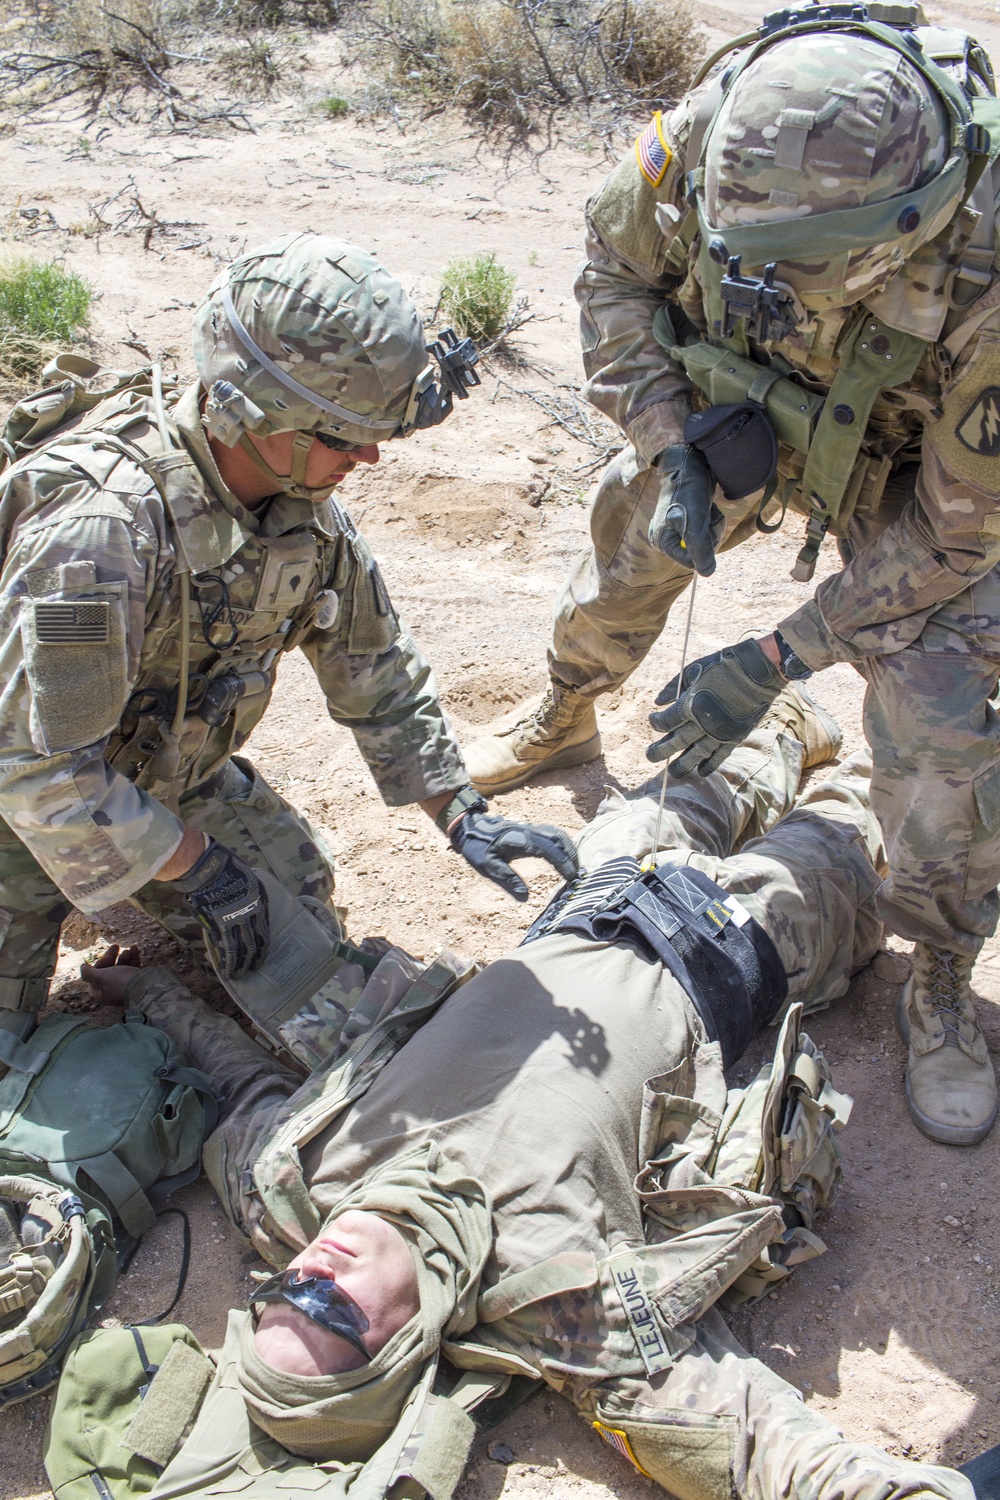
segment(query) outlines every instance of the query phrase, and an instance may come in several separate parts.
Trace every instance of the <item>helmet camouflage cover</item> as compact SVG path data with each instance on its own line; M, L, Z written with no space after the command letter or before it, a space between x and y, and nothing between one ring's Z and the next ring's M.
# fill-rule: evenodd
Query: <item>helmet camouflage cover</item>
M942 172L950 150L949 117L944 103L924 74L899 53L871 37L848 31L811 32L778 40L749 63L734 82L713 123L704 152L703 214L710 232L752 225L787 225L788 221L880 204L923 187ZM770 260L779 260L778 278L792 287L806 307L818 312L858 301L884 283L916 248L941 230L959 205L960 185L944 204L915 224L903 197L897 211L888 211L878 242L823 253L824 224L815 224L815 250L783 257L779 230L774 237L776 254L769 253L764 234L759 254L743 256L744 270Z
M201 381L207 390L227 381L242 398L235 415L259 437L282 431L323 431L347 444L363 446L401 435L412 426L417 396L433 379L421 319L401 285L368 253L337 239L311 233L284 235L238 258L214 283L194 318L194 357Z

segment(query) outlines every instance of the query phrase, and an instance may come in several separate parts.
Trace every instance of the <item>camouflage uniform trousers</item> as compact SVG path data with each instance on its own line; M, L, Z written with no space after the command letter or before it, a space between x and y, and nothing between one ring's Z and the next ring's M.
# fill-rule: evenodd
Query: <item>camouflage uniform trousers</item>
M870 764L866 756L858 756L799 795L803 748L791 735L762 725L708 777L668 786L658 844L659 858L696 867L739 900L775 942L789 981L789 1002L802 1001L807 1011L818 1009L847 992L850 977L874 956L883 932L875 898L885 871L884 848L868 795ZM660 789L659 776L628 796L612 791L577 841L583 867L592 869L616 855L629 854L642 862L652 851Z
M327 844L305 817L281 797L244 758L235 757L209 781L182 794L178 804L180 818L234 850L248 864L269 869L293 895L312 897L332 910L333 860ZM34 1014L44 1001L57 958L60 925L73 908L6 823L0 820L0 1024L23 1037L33 1028ZM140 888L132 900L207 963L201 928L178 893L167 883L153 881Z
M997 924L1000 869L1000 721L987 700L996 693L1000 661L1000 579L994 571L933 612L912 645L891 654L866 657L855 663L867 682L864 729L875 760L870 797L884 832L891 873L879 898L881 917L897 935L974 955ZM596 497L591 518L592 547L580 556L556 605L549 669L555 682L590 698L612 690L628 679L661 634L671 607L693 576L649 544L648 527L659 496L659 472L648 468L626 483L635 461L628 448L609 468ZM736 546L754 531L757 496L737 503L722 502L727 529L720 552ZM882 527L854 523L851 530L861 544ZM905 484L883 502L883 512L901 505L906 498Z
M616 1381L612 1390L595 1387L575 1403L584 1416L626 1436L638 1465L682 1500L826 1500L900 1500L936 1496L954 1500L975 1500L969 1480L955 1470L896 1457L875 1446L850 1441L824 1416L804 1404L800 1392L743 1349L714 1308L695 1324L696 1339L666 1374L651 1381Z

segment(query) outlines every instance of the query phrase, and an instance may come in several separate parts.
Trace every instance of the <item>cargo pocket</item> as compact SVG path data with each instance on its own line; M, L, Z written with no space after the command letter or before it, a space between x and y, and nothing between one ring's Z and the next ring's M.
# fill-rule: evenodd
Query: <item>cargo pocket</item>
M123 583L71 598L23 598L21 605L21 626L26 675L31 696L30 733L35 750L47 755L79 749L100 741L117 726L124 708L127 684Z
M666 1488L678 1500L731 1500L734 1493L733 1475L736 1417L701 1413L679 1408L663 1409L611 1402L598 1406L594 1428L605 1441L633 1463L639 1471Z
M987 837L992 837L1000 827L1000 765L994 765L974 780L974 791L978 821Z
M399 633L399 623L377 564L366 541L358 534L349 539L356 563L352 584L347 629L347 654L366 655L381 653L390 647Z

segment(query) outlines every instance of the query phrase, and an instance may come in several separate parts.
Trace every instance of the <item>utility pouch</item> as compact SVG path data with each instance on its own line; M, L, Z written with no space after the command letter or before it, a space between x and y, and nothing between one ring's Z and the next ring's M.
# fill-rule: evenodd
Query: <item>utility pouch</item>
M682 346L674 344L666 350L672 358L682 365L692 382L713 407L750 402L762 407L778 443L807 454L825 401L821 395L807 390L775 370L761 365L726 348L700 341ZM654 319L654 334L658 331Z
M688 417L683 430L684 442L702 454L726 499L732 501L743 499L770 484L776 472L778 457L778 446L773 429L763 407L750 401L711 407Z
M800 1028L802 1005L791 1006L780 1031L772 1062L764 1066L747 1089L731 1089L715 1148L705 1167L717 1185L764 1194L781 1203L786 1227L782 1236L769 1246L732 1286L725 1299L730 1306L761 1297L797 1264L821 1254L827 1248L812 1228L818 1214L833 1203L841 1177L841 1157L835 1133L847 1123L853 1101L833 1087L830 1070L822 1053Z

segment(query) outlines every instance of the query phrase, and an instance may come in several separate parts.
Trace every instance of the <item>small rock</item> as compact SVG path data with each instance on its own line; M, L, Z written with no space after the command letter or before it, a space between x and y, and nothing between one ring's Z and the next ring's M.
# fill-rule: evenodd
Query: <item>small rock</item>
M537 464L545 464L551 461L546 454L538 452L529 452L527 456L530 462Z
M956 1228L960 1227L960 1221L955 1217L951 1215L944 1216L943 1222L948 1225Z
M512 1450L508 1445L498 1442L494 1442L489 1445L488 1450L488 1455L489 1459L499 1464L508 1465L514 1461L514 1454Z

